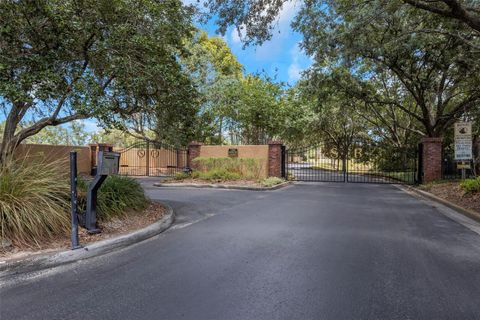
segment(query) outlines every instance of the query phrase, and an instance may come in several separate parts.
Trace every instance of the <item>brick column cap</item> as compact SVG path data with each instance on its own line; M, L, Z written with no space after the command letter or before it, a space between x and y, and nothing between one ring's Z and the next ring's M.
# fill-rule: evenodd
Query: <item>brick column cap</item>
M194 142L191 142L187 145L190 146L200 146L204 144L200 142L192 141Z
M268 145L283 145L283 142L281 141L270 141L269 140Z
M422 140L423 143L441 143L443 142L443 138L441 137L423 137Z

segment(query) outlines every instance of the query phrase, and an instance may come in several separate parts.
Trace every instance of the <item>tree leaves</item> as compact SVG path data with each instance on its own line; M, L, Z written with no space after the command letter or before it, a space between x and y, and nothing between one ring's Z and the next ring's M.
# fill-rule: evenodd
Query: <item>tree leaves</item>
M71 0L53 1L8 1L0 2L0 95L5 102L2 107L7 115L1 150L2 154L10 150L27 137L38 132L45 126L57 125L76 119L95 117L109 126L114 124L120 117L144 110L160 107L160 101L169 101L173 96L182 103L173 105L181 110L186 102L191 101L195 91L179 62L179 57L184 51L184 41L192 36L194 29L191 23L192 10L177 0L157 1L151 0L135 1L131 0L101 1L94 0L76 1ZM30 126L17 130L21 122L29 119Z

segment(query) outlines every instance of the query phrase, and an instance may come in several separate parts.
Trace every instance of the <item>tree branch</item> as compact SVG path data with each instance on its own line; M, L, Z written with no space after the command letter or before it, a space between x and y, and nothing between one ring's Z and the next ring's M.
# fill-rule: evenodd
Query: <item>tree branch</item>
M475 13L478 13L479 8L474 8L464 7L459 1L455 0L441 0L448 8L441 8L431 3L431 1L411 0L403 0L404 3L408 4L420 9L424 10L449 18L453 18L466 24L478 32L480 32L480 17L476 16Z

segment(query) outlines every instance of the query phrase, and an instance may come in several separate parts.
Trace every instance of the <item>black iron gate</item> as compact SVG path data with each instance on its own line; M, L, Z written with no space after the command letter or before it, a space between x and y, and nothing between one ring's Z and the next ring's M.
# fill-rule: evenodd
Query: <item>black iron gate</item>
M288 179L302 181L340 182L361 183L383 183L414 184L418 182L418 169L417 150L396 148L384 148L371 144L355 143L342 154L338 152L336 148L321 144L315 146L286 150L285 155L285 175Z
M172 176L179 172L182 172L187 166L187 160L188 150L185 148L179 148L170 146L160 143L141 140L123 149L116 149L117 152L121 153L119 174L123 175L140 176Z

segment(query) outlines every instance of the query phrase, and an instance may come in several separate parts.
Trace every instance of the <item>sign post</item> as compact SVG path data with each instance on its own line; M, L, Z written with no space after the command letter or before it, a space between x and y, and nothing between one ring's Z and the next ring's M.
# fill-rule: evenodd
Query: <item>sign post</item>
M71 203L71 244L72 250L80 248L78 234L78 226L77 203L77 151L70 151L70 179L71 185L70 183Z
M473 157L472 146L472 122L456 122L454 127L455 149L455 160L458 161L457 168L462 170L462 179L466 179L466 171L469 167L469 164Z

